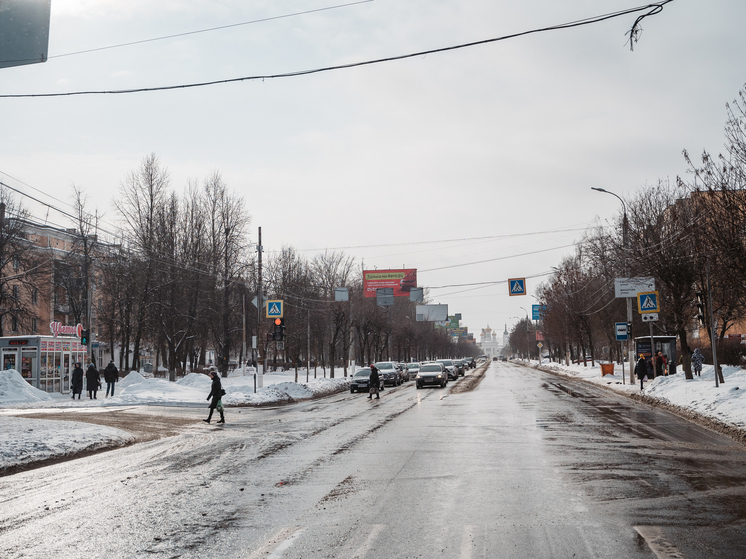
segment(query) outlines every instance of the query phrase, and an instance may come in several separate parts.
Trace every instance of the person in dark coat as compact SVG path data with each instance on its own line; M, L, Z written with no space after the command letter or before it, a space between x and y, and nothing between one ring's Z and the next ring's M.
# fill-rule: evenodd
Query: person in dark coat
M691 356L691 360L694 372L699 376L701 375L702 367L704 361L704 357L699 348L696 348Z
M644 387L643 382L647 375L648 370L646 361L645 360L644 355L640 354L639 359L635 367L634 371L636 375L639 379L641 384L640 385L642 391Z
M99 388L101 384L99 371L98 371L92 362L88 367L86 374L86 380L89 399L96 399L96 395Z
M371 371L369 389L369 394L368 398L371 399L374 393L376 395L376 399L380 399L379 392L379 387L380 379L378 370L372 363L370 366Z
M104 378L107 384L106 397L114 396L115 385L119 378L119 373L117 368L113 360L112 359L104 370Z
M72 389L72 399L74 399L76 394L78 395L78 399L80 399L82 392L83 388L83 384L84 372L81 366L81 363L76 363L74 369L72 373L71 381Z
M224 393L218 373L214 371L209 372L212 382L211 392L208 395L207 400L213 399L212 400L209 406L209 414L207 419L203 419L203 422L210 423L214 410L218 407L218 403L221 399ZM220 414L220 420L216 422L220 424L225 424L224 412L221 405L218 410Z

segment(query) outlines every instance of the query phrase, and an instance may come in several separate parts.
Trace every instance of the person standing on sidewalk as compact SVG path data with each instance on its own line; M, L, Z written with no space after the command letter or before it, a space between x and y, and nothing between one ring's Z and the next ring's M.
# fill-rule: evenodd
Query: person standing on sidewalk
M693 353L691 359L693 369L697 376L701 376L702 366L704 361L704 357L699 348L696 348Z
M373 363L370 365L371 373L370 377L369 394L368 399L372 399L374 393L376 395L376 399L380 399L379 392L379 387L380 379L378 370Z
M89 399L97 399L96 396L98 390L101 384L99 371L98 371L93 363L90 363L86 372L86 378L87 388Z
M78 395L78 399L80 399L82 394L84 373L80 363L76 363L71 377L72 399L74 399L76 394Z
M220 420L216 423L221 424L225 424L224 413L221 400L222 396L224 393L218 373L212 370L209 374L212 380L212 384L211 391L208 395L207 400L213 399L212 400L209 407L209 414L207 419L203 419L203 421L209 424L214 410L217 408L220 414Z
M639 360L635 366L634 372L639 379L641 384L640 385L642 391L644 387L644 379L646 378L648 370L644 355L640 354Z
M119 374L118 370L113 360L112 359L104 370L104 378L107 384L106 397L114 397L115 385L117 381L118 383Z

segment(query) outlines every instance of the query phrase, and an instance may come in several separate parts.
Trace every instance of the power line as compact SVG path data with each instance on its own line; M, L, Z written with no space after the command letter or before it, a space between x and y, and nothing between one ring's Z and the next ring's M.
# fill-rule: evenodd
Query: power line
M297 252L306 252L336 250L346 250L370 248L382 248L419 245L427 244L448 243L487 240L500 239L557 233L583 231L587 229L587 226L580 228L579 227L522 233L508 234L476 237L432 240L411 242L392 243L388 244L362 245L331 247L308 249L297 249Z
M465 263L446 266L424 270L420 270L419 273L431 272L440 270L460 267L491 262L524 256L557 250L574 246L576 246L575 242L574 244L566 245L544 249L523 253L501 257Z
M47 57L50 59L70 56L124 47L193 35L232 28L242 26L276 20L325 11L367 3L373 2L375 0L360 0L360 1L297 12L231 24L169 35L153 38L123 43L61 54Z
M96 90L55 93L27 94L1 94L0 98L64 97L71 96L113 94L124 94L185 89L240 82L295 77L365 66L401 60L473 47L520 37L532 34L566 29L593 24L630 14L648 10L649 11L637 18L630 32L632 40L636 40L639 35L639 24L645 17L659 13L665 5L674 0L663 0L663 1L646 5L547 27L534 29L493 38L400 55L319 68L281 73L247 76L202 82L165 86L111 90Z

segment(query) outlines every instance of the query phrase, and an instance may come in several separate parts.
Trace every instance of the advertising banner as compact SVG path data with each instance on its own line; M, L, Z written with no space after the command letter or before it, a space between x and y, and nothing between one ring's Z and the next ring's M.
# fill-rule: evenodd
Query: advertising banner
M448 316L448 305L440 304L442 305L416 305L416 321L420 322L422 321L439 322L446 321Z
M398 270L369 270L363 271L364 297L376 297L376 289L385 288L392 288L395 297L409 297L411 289L417 287L417 269L400 269Z

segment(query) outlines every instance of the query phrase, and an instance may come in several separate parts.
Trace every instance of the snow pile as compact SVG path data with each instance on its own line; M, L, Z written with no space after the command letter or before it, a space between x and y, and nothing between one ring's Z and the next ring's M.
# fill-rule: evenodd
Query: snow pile
M56 421L14 417L0 417L0 472L10 467L27 465L41 460L70 455L80 452L107 447L124 445L133 440L133 436L119 429L103 426L71 421Z
M656 397L678 406L684 407L703 415L742 427L746 426L746 371L739 367L729 366L722 367L725 382L715 389L714 367L710 365L703 365L701 376L696 376L691 380L687 380L680 366L676 375L658 377L646 387L645 392L647 396Z
M7 404L24 403L28 403L52 400L52 396L42 391L31 386L22 376L19 372L13 369L0 371L0 403Z
M176 381L176 384L187 387L196 388L200 390L209 392L211 388L211 380L209 376L199 373L189 373L188 375Z
M142 375L135 371L132 371L123 379L117 382L117 388L122 389L127 387L133 384L144 382L146 380Z

